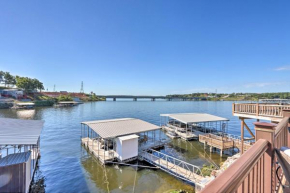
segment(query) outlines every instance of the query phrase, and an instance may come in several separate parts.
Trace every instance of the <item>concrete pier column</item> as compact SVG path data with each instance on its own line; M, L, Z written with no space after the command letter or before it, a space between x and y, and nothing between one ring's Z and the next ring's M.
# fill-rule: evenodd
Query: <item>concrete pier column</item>
M137 98L133 98L133 101L137 101Z
M155 98L152 98L151 101L155 101Z
M210 151L212 154L213 150L213 147L211 145L210 147Z
M222 157L223 153L223 149L221 149L220 152L220 157Z
M113 98L113 101L116 101L116 98Z

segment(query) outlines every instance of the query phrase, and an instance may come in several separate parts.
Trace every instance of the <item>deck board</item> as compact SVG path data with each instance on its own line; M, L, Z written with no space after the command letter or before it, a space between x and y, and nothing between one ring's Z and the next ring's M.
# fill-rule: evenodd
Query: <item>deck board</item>
M86 147L87 147L90 152L103 163L107 162L105 161L110 161L114 159L116 154L115 153L113 150L105 151L104 149L98 148L102 145L97 141L95 139L93 143L91 138L82 138L82 144Z

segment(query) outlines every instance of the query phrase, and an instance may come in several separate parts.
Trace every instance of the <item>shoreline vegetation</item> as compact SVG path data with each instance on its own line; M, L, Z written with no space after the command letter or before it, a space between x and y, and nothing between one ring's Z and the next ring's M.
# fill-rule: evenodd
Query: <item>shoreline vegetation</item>
M11 75L10 72L4 72L0 70L0 85L0 90L6 89L21 89L24 93L26 101L19 101L15 98L9 97L14 102L34 102L36 106L51 106L58 102L63 101L77 101L81 102L100 101L104 101L107 99L103 98L97 97L95 93L91 92L90 94L82 93L78 93L62 91L58 92L49 92L44 90L44 87L42 82L35 78L23 77L16 75ZM277 92L275 93L217 93L200 93L184 94L180 94L166 95L166 97L171 98L183 98L188 100L211 101L259 101L259 99L290 99L290 92ZM8 108L11 106L10 102L5 102L0 103L0 108Z
M290 99L290 92L273 92L271 93L230 93L232 94L224 93L202 93L182 94L178 94L168 95L165 97L178 98L196 98L200 100L213 101L259 101L259 99Z
M57 103L61 101L74 101L76 100L80 102L105 101L105 98L101 98L97 97L95 93L91 92L90 94L82 93L72 93L64 91L58 92L45 92L43 83L37 79L33 78L19 76L10 74L10 72L5 72L0 70L0 90L16 90L18 89L23 91L23 96L21 99L10 96L6 97L2 102L0 99L0 109L11 108L14 103L22 102L34 102L36 106L52 106Z

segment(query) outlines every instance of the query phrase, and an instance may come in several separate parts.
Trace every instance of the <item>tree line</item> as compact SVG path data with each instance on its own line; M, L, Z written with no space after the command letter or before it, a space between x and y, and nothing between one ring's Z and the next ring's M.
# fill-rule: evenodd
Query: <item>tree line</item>
M228 97L228 98L235 99L250 99L254 100L261 99L290 99L290 92L274 92L270 93L271 92L267 93L229 93L231 94L225 93L197 93L185 94L181 94L167 95L167 97L189 98L191 97L208 98L215 98L220 99Z
M15 76L10 74L10 72L8 72L0 71L0 82L2 85L3 83L5 87L11 87L15 86L18 88L23 89L27 92L30 92L36 90L40 90L40 91L44 89L43 83L38 80L38 79L26 77L22 77L17 75Z

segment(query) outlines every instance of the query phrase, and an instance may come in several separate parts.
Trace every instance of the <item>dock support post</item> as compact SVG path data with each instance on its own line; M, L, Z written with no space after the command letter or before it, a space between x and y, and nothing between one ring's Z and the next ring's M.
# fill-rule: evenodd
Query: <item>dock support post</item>
M220 152L220 157L222 157L223 153L223 149L221 149Z
M210 153L214 152L213 151L213 147L211 145L210 147Z
M103 160L105 164L105 152L106 146L105 148L106 144L106 140L104 138L104 159Z
M206 150L206 145L207 145L205 140L204 145L204 150Z
M89 126L87 126L87 135L88 133L87 138L88 136L87 144L87 148L89 145L88 146L89 140Z
M240 148L242 149L240 149L241 155L242 155L244 151L244 119L240 118L241 122L241 144Z

